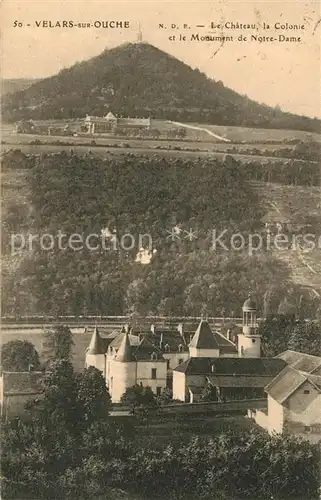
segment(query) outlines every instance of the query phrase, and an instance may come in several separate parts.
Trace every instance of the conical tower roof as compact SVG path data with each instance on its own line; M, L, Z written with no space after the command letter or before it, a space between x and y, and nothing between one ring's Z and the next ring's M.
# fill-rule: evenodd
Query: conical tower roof
M104 354L104 347L97 327L95 326L93 334L87 351L87 354L91 354L95 355L100 354Z
M128 332L127 331L123 334L123 338L119 347L117 354L115 358L117 361L128 362L133 361L131 346L130 344Z
M205 320L201 320L197 329L188 347L193 347L199 349L218 349L219 346L207 321Z

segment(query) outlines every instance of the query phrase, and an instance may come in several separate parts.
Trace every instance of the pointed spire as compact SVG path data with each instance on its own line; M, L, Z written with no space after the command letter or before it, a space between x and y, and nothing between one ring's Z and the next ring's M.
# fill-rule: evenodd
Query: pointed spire
M117 361L128 362L132 361L133 359L131 347L129 339L129 336L127 331L125 331L123 335L123 338L120 345L119 349L115 358Z
M203 319L201 319L200 323L188 347L194 347L200 349L218 349L218 344L209 325L207 321Z
M97 326L95 326L93 334L87 351L87 354L91 354L95 355L100 354L104 354L104 347Z

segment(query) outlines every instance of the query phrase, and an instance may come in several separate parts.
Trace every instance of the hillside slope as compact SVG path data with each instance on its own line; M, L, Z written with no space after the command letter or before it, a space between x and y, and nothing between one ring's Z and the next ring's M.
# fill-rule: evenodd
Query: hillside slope
M16 79L1 79L1 91L2 95L9 94L26 89L26 88L35 83L39 80L38 79L34 79L18 78Z
M184 63L155 47L145 43L125 44L107 51L87 61L77 63L70 68L64 69L54 76L37 82L28 88L5 97L3 107L3 119L10 122L24 118L42 119L83 117L87 114L103 116L109 109L121 115L140 116L150 115L154 118L163 118L180 121L193 121L205 123L297 129L315 131L320 131L320 120L294 115L260 104L225 87L222 82L211 80L197 69L193 70Z

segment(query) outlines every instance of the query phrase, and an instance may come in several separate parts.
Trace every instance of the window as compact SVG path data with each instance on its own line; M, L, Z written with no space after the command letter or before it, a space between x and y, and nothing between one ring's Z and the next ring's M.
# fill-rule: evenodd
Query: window
M167 360L167 369L170 369L170 360Z
M256 341L256 339L252 339L252 343L255 343Z
M310 390L306 389L305 391L304 389L304 394L310 394Z
M178 359L178 364L184 363L182 362L185 361L181 358Z
M161 392L162 388L158 386L157 388L156 386L156 395L159 396L161 395Z
M151 371L151 379L154 380L158 377L156 377L157 370L156 368L152 368Z
M311 429L310 426L304 426L304 432L310 432Z

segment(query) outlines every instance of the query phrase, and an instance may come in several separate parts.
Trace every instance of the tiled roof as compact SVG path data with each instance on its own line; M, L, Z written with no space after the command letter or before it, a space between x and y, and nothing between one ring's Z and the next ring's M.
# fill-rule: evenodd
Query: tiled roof
M121 332L109 343L110 347L112 347L118 350L124 337L124 333L122 332ZM128 334L128 336L129 342L131 346L138 346L140 342L140 340L138 336L130 334Z
M138 361L147 360L151 361L152 359L152 354L156 352L157 359L154 360L164 360L161 350L159 349L150 342L147 338L143 338L138 346L133 350L133 354L134 358Z
M269 376L276 376L286 365L285 361L281 359L271 358L217 358L197 357L195 358L190 358L176 367L174 371L182 372L191 375L209 375L215 373L215 375L236 375Z
M133 361L132 349L131 346L128 333L126 331L125 333L121 333L121 341L115 359L118 361L126 362L130 362Z
M321 367L321 357L311 355L290 350L287 350L276 357L282 359L290 366L296 369L304 372L311 373L315 372L317 369Z
M219 349L219 345L217 341L216 336L214 336L212 331L207 321L205 320L201 320L195 333L189 345L189 347L200 349Z
M321 376L313 376L301 371L299 371L288 365L285 369L280 372L278 376L273 379L266 387L265 390L268 394L270 396L281 404L285 402L304 382L308 381L314 385L321 392Z
M229 340L223 335L220 333L214 330L213 334L217 343L219 347L221 355L222 354L233 354L237 353L237 348L235 344Z
M104 354L105 352L105 346L101 339L97 326L96 328L95 326L94 330L89 346L87 350L87 354L97 355L100 354Z
M312 382L317 388L321 390L321 376L319 375L309 375L308 380Z
M250 375L237 373L236 376L226 375L217 375L213 374L206 377L207 380L211 385L216 386L223 388L232 388L257 387L264 388L273 375L267 375L269 374L261 375L263 374L258 375L254 374Z
M151 343L160 349L165 350L165 346L168 345L170 352L174 352L179 351L179 345L182 351L187 351L188 349L185 338L180 335L178 331L160 330L156 330L155 334L149 332L145 334L145 338ZM161 345L161 340L162 342L162 348Z
M4 395L11 394L37 394L42 392L41 381L44 376L44 372L34 371L28 372L2 372L3 380L3 389Z

